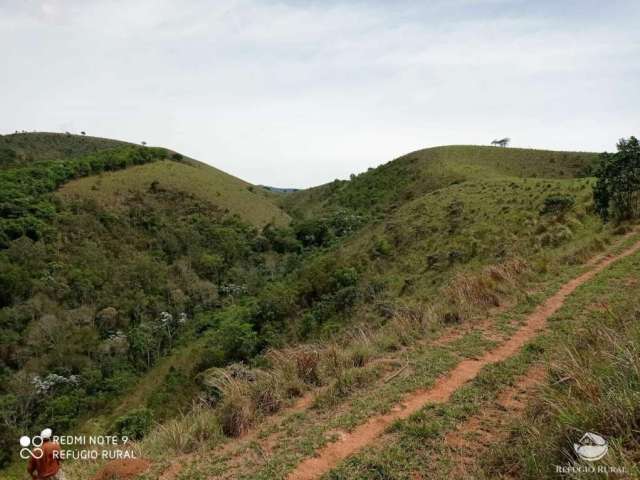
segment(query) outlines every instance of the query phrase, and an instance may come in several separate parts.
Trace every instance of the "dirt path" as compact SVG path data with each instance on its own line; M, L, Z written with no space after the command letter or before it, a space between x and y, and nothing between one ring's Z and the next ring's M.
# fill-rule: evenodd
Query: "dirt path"
M407 418L428 404L446 402L454 392L466 383L476 377L480 370L487 365L502 361L516 354L525 344L536 336L546 325L547 319L563 306L565 299L580 286L591 279L614 262L640 251L640 241L618 255L608 255L602 256L591 264L591 269L566 283L552 296L539 306L530 314L522 327L511 337L500 346L477 359L465 360L460 363L448 374L442 377L429 389L416 391L410 394L387 414L373 417L349 433L344 434L339 440L328 444L317 452L317 456L304 460L288 475L287 480L315 480L333 468L340 462L369 444L384 432L393 422Z
M543 366L538 364L529 368L525 375L519 378L515 385L501 391L495 401L483 408L479 413L465 421L454 430L446 435L444 442L448 450L448 463L455 467L447 474L451 478L474 478L468 473L477 471L476 466L482 454L486 452L489 447L507 436L508 432L504 427L515 417L524 411L530 399L535 393L546 377L546 370Z
M308 410L312 406L315 399L326 387L321 387L307 392L289 407L280 412L278 416L268 417L259 429L253 428L246 432L242 436L219 447L216 454L224 457L227 452L233 457L239 455L250 443L256 443L258 447L269 450L269 445L273 443L275 434L271 434L261 439L258 433L267 425L273 425L278 422L282 421L282 417L291 415ZM420 340L418 344L436 346L445 346L457 340L474 331L493 332L493 320L486 319L471 325L456 325L444 328L437 338L428 340ZM384 364L389 364L393 369L385 375L378 379L376 383L386 383L394 378L399 374L405 373L407 365L402 364L402 355L404 348L397 352L397 356L393 358L382 357L371 360L367 365ZM180 454L160 473L159 480L175 480L187 464L197 460L199 453ZM507 304L492 309L492 316L512 305ZM243 457L240 461L246 460ZM234 468L229 468L230 472Z

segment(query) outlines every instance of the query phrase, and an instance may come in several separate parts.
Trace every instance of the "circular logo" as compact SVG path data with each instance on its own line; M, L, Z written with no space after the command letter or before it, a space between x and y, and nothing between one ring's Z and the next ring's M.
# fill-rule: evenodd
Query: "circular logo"
M590 432L586 432L581 438L578 443L574 443L573 447L576 454L583 460L590 462L596 461L601 459L608 453L608 445L606 440L600 435Z
M21 459L28 459L32 457L36 459L41 459L44 455L43 449L39 448L43 445L43 440L41 436L37 435L31 438L31 437L25 435L25 436L20 437L19 442L21 446L20 455ZM29 447L31 446L34 447L32 451Z

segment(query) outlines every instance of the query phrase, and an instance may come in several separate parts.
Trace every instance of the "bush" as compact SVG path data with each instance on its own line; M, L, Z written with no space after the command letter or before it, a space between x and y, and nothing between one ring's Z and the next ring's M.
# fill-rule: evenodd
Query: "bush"
M146 408L140 408L116 419L112 430L115 435L130 437L128 439L138 440L142 439L150 430L152 423L152 415L150 410Z
M263 235L268 241L272 249L278 253L296 252L300 251L301 246L291 229L287 228L274 227L272 224L268 224L263 229Z
M545 214L560 214L564 213L568 211L574 206L575 202L574 196L566 195L552 195L545 198L543 207L540 213L544 215Z
M237 437L243 434L254 423L256 411L250 395L250 384L246 379L234 377L232 373L222 372L220 377L215 381L217 390L219 391L222 397L217 409L221 427L224 434L231 437Z
M389 256L392 252L393 248L387 239L381 238L383 239L375 239L374 244L372 251L373 255L377 257L384 257Z
M253 329L253 325L247 320L250 314L249 309L237 306L233 306L223 313L216 329L212 334L212 345L220 349L226 361L241 361L250 358L256 351L258 344L258 335Z
M168 452L172 454L183 454L190 453L202 448L211 448L221 441L223 436L217 417L212 409L198 405L191 411L160 425L145 438L144 450L159 456L166 456Z
M312 219L301 222L294 226L294 229L296 237L305 247L316 246L324 246L328 244L332 238L332 234L329 222L322 219Z
M17 155L15 150L6 147L2 147L0 150L0 167L7 165L13 165L17 160Z

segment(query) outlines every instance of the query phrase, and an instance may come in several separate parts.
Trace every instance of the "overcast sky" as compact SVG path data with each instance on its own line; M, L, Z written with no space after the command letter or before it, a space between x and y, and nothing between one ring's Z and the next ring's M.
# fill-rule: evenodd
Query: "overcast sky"
M586 0L303 1L103 0L0 0L0 130L70 131L170 147L255 183L292 187L312 186L359 172L418 148L447 144L488 144L494 137L511 136L514 146L579 150L614 150L617 138L640 133L640 1Z

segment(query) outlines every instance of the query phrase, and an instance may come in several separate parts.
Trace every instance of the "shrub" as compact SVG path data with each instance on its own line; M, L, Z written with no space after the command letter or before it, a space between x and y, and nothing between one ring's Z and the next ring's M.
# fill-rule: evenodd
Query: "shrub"
M373 247L372 252L374 256L379 257L384 257L388 256L392 253L393 249L392 245L384 238L379 239L375 239Z
M223 314L216 329L211 335L211 343L221 351L226 361L240 361L250 358L256 351L258 344L258 335L253 329L252 325L247 319L249 315L249 309L237 306L233 306L226 310Z
M571 209L575 205L575 200L573 196L567 195L550 195L544 199L544 204L541 210L540 214L561 214L566 212Z
M260 372L256 382L252 385L251 394L256 410L264 414L272 414L280 410L284 402L283 391L279 376L270 372Z
M278 253L296 252L300 251L301 246L292 229L286 228L276 227L271 224L267 224L263 229L263 234L270 244L271 248Z
M116 419L112 430L114 434L121 436L127 436L129 439L138 440L142 439L150 430L152 423L152 415L150 410L146 408L140 408Z
M190 453L199 449L210 448L223 439L223 434L215 411L202 405L195 405L192 410L158 426L146 436L143 446L145 451L160 456L165 456L169 453L174 455Z
M323 246L328 244L332 238L332 234L329 222L323 219L309 219L301 222L295 225L294 229L296 237L305 247L316 246Z
M14 149L4 147L0 147L0 167L7 165L13 165L17 160L17 155Z

